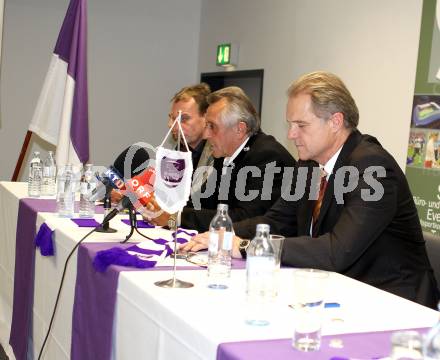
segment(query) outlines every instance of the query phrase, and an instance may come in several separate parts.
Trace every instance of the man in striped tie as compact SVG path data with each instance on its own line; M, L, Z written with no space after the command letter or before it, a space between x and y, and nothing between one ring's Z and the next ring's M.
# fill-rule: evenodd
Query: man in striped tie
M304 75L289 86L286 116L289 128L288 137L297 146L299 158L298 166L290 193L284 192L279 200L262 216L234 223L235 234L243 238L253 238L257 223L271 224L271 232L286 236L281 261L286 265L321 269L338 272L419 303L435 308L440 295L427 255L418 214L405 175L393 158L374 137L362 134L357 130L359 115L355 102L342 80L332 73L319 71ZM195 250L206 245L206 234L201 234L193 239L185 248ZM245 241L235 237L233 253L237 256L241 255ZM291 192L304 195L297 197L291 196ZM320 177L323 168L325 175Z

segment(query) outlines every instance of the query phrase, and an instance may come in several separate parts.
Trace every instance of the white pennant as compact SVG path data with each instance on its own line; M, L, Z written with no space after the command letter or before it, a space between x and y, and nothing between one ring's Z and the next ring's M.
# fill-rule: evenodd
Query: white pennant
M192 156L188 146L180 124L181 116L181 110L179 114L160 145L157 149L156 154L156 174L154 188L156 201L163 210L169 213L175 213L183 209L189 198L191 186L193 168L192 161ZM165 149L163 146L171 131L176 124L178 125L178 130L184 141L187 151L183 152L175 150Z

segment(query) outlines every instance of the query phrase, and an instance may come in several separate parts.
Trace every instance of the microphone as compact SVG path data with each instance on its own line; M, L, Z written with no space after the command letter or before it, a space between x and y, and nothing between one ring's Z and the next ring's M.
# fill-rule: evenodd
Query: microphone
M135 143L126 148L115 160L113 164L114 168L122 174L124 179L129 179L140 174L147 168L149 164L150 156L146 148L142 146L142 143Z
M111 188L121 190L125 189L125 185L121 175L112 164L105 171L100 174L97 172L95 175L98 181L96 186L93 190L88 196L89 201L94 201L103 199L106 193L108 188Z
M132 178L137 175L141 174L143 170L147 167L146 165L150 159L149 153L145 148L138 144L132 144L119 154L112 165L111 165L104 171L101 174L97 173L95 175L98 181L96 188L91 193L88 198L92 201L100 200L104 198L108 188L111 188L121 190L125 190L125 184L123 179Z
M153 188L155 176L155 168L149 167L141 174L134 177L126 182L123 190L124 196L115 208L112 209L104 218L102 224L105 224L115 217L122 210L133 206L134 209L142 213L145 206L150 202L153 195Z

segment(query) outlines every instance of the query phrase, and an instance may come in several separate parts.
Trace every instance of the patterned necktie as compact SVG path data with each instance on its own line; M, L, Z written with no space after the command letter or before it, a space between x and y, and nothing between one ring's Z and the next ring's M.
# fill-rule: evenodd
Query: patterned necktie
M327 174L322 168L321 173L321 178L319 190L319 194L318 198L315 203L315 205L313 211L313 218L312 237L317 237L317 222L322 204L323 199L327 185Z

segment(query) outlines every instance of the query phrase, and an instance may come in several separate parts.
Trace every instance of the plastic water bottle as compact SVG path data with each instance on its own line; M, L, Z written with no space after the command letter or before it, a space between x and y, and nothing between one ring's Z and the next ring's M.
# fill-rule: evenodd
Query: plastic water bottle
M86 218L92 218L95 214L95 205L94 201L89 200L90 197L93 191L96 187L96 182L95 177L93 171L93 164L85 164L83 174L81 178L80 185L80 194L79 213L79 217Z
M60 170L57 181L57 205L58 215L62 217L67 217L72 218L74 214L74 210L75 190L76 189L75 182L75 178L71 164L67 164L64 168Z
M432 359L440 359L440 319L435 326L429 331L425 338L423 345L423 358L431 360ZM440 312L440 301L437 306Z
M218 204L217 213L210 223L208 253L208 287L216 289L227 289L231 270L232 243L233 235L233 230L232 221L228 214L228 205L224 204Z
M258 224L256 228L256 235L247 249L246 272L247 278L246 293L247 305L246 322L251 325L263 326L269 324L270 312L274 296L273 297L275 282L275 255L274 250L269 240L270 226L266 224Z
M35 151L30 162L29 170L28 187L28 195L31 197L40 197L41 193L42 175L42 162L40 158L40 154L39 151Z
M42 188L42 192L41 190L43 196L52 196L56 194L56 165L54 156L53 151L49 151L48 156L43 163L43 173Z

